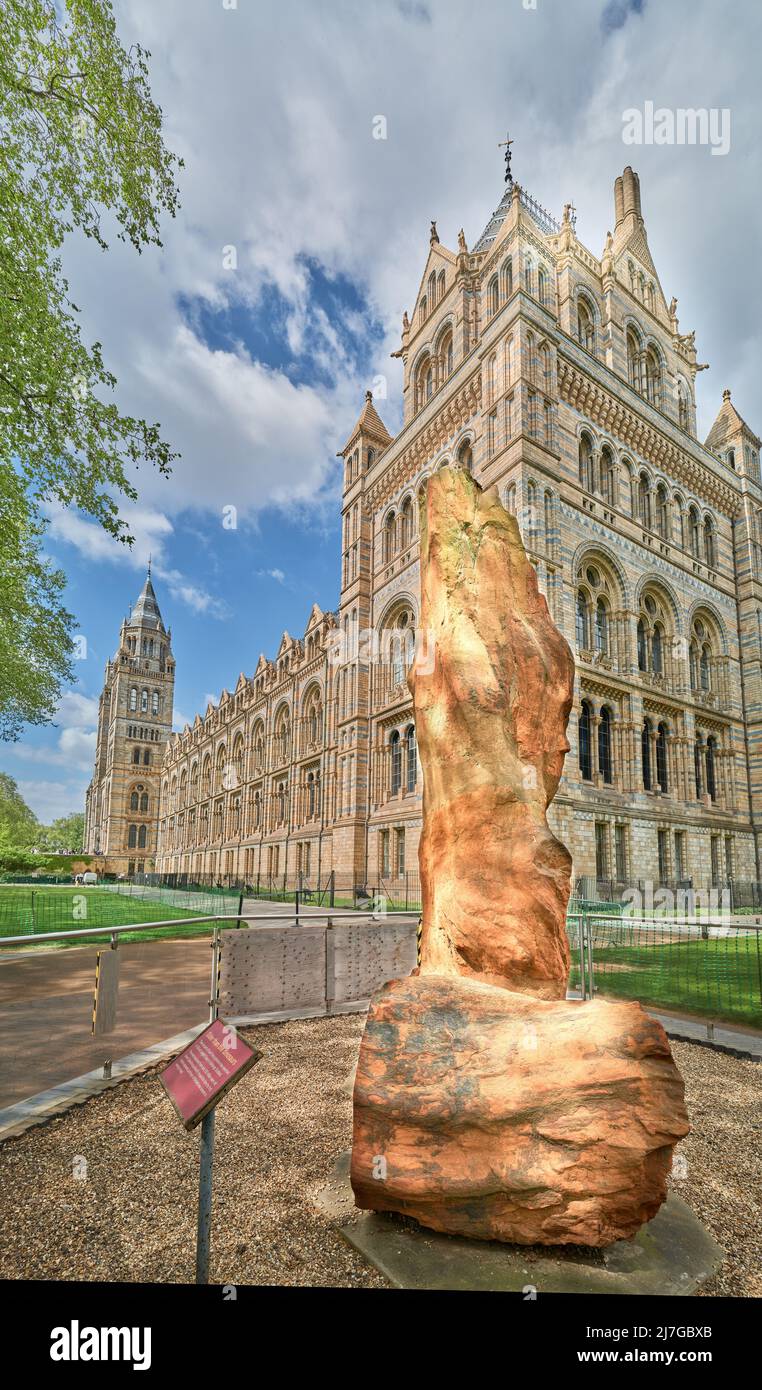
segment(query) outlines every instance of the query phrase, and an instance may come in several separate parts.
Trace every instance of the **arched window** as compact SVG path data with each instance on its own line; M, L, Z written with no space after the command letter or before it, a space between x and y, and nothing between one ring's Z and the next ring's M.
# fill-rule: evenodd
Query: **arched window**
M415 791L417 776L417 751L414 725L408 725L406 733L406 779L407 791L411 793Z
M497 274L490 282L488 292L488 302L490 315L495 315L498 311L500 302L499 291L499 284Z
M393 559L396 548L396 516L393 510L387 517L384 526L384 562L388 563Z
M129 707L130 711L137 711L138 697L138 692L137 687L133 686L130 690L129 701Z
M707 641L701 647L699 666L700 676L700 687L703 692L709 692L711 689L711 649Z
M648 401L657 407L661 405L661 366L658 356L652 347L646 354L646 393Z
M133 764L140 764L141 752L140 747L136 747L133 751L132 760Z
M630 330L627 335L626 343L627 347L627 356L628 378L630 385L636 390L640 391L640 346L634 333Z
M585 298L580 296L577 305L577 334L580 345L588 352L594 353L595 345L595 331L593 314Z
M577 592L576 615L576 639L578 650L587 652L591 648L590 632L589 600L585 591L581 589Z
M593 492L593 453L592 442L587 434L583 434L580 438L579 447L579 480L582 487L589 492Z
M700 523L698 511L694 504L689 508L689 532L691 553L695 558L699 558L700 554Z
M610 785L613 780L611 710L607 705L601 709L600 720L598 727L598 763L603 782Z
M148 713L148 692L145 688L141 692L141 713Z
M696 796L697 800L701 800L703 793L703 739L701 735L697 735L694 744L694 771Z
M579 763L581 777L585 780L592 780L591 715L589 702L583 699L581 707L578 725Z
M401 513L401 540L402 548L405 549L411 544L413 537L413 512L411 499L407 498L403 505Z
M258 790L254 792L253 805L253 827L255 830L259 828L261 821L261 796Z
M130 799L130 811L137 812L139 805L139 797L138 792L134 790L131 794Z
M658 726L656 744L657 782L662 793L668 793L668 765L667 726L661 721Z
M452 331L448 329L443 335L440 341L438 356L440 380L445 380L451 375L453 368L453 338Z
M615 467L613 454L611 449L608 445L604 445L601 451L600 460L600 492L602 496L609 505L614 505L614 479Z
M149 808L149 798L147 792L142 792L140 799L140 812L144 814L148 812Z
M307 774L307 786L308 816L310 819L314 818L316 811L316 787L315 774L311 772Z
M460 447L458 453L458 462L460 466L470 472L473 472L473 457L471 445L467 440Z
M512 294L513 288L512 265L512 260L509 258L503 265L501 271L501 282L503 299L507 299Z
M154 716L158 715L159 711L159 693L155 689L152 693L151 702L151 711Z
M678 420L681 427L686 430L689 428L689 407L687 391L682 381L678 381L677 395L678 405Z
M646 529L651 529L651 497L650 484L647 473L640 473L638 490L639 510L639 515L642 526Z
M606 601L603 597L599 597L596 603L595 626L595 644L596 652L607 657L609 651L609 625Z
M128 829L128 848L132 849L137 847L137 827L135 824L131 824Z
M642 618L638 620L637 629L637 645L638 669L643 672L647 671L648 667L647 654L647 644L645 624Z
M402 769L401 745L399 732L395 730L391 733L390 740L391 784L391 792L394 796L401 788Z
M544 267L540 266L538 270L538 298L541 305L545 306L549 303L548 282L548 277L547 272Z
M656 497L656 522L658 534L664 539L668 539L668 504L666 488L662 482L657 486Z
M138 834L138 842L137 847L140 849L145 849L147 842L147 826L143 824L139 827Z
M707 793L713 802L717 800L716 767L716 760L717 742L715 736L709 736L707 740L706 749L706 773Z
M664 651L663 640L663 627L657 622L653 628L651 639L651 663L654 674L659 675L663 675L663 655Z
M704 545L705 559L707 566L713 568L716 562L715 539L714 529L712 521L710 517L706 517L704 524Z
M651 753L651 721L647 718L643 722L641 737L641 751L643 786L645 790L651 790L652 784Z

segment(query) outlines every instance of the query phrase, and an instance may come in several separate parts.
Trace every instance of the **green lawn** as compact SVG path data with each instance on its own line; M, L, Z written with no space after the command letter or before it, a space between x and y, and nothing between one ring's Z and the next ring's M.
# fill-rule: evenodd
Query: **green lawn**
M237 900L203 894L196 895L196 902L187 895L181 904L119 894L104 888L75 886L60 887L0 886L0 937L19 936L52 932L182 919L236 911ZM167 939L170 935L193 936L209 934L212 924L202 924L179 927L174 931L161 930L130 933L129 940L136 941ZM87 938L94 943L102 938Z
M596 940L594 947L594 982L599 993L624 998L634 999L667 1010L671 1008L762 1028L761 963L757 933L739 931L730 936L702 940L674 937L666 942L639 938L634 927L631 940L621 940L613 944Z

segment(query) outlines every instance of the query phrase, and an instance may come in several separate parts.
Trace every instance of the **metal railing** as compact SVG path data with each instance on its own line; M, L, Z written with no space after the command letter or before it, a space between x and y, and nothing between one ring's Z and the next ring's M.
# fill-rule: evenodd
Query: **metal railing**
M279 923L298 925L312 921L325 921L330 925L334 918L339 922L359 921L365 924L391 917L408 919L417 917L417 911L391 910L373 912L340 909L316 911L306 910L297 901L293 912L264 914L239 913L229 914L214 914L206 916L150 922L150 930L176 929L185 925L196 927L211 923L228 923L239 929L243 923L263 923L269 926ZM23 942L38 944L47 941L81 939L109 939L125 933L146 931L146 922L105 927L75 928L67 930L0 937L0 946L16 946Z

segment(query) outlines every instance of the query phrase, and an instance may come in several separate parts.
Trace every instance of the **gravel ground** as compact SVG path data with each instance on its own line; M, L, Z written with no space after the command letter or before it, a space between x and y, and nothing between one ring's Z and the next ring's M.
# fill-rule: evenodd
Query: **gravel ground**
M185 1134L154 1071L118 1087L0 1147L0 1277L118 1281L191 1282L194 1276L198 1133ZM222 1103L217 1113L211 1282L297 1286L386 1287L386 1281L354 1252L311 1200L327 1180L335 1158L349 1147L351 1132L351 1081L365 1016L307 1020L243 1030L265 1056ZM723 1269L703 1290L714 1295L762 1295L760 1276L759 1145L762 1068L692 1044L676 1043L673 1050L684 1077L694 1131L681 1147L687 1174L673 1184L728 1252ZM73 1175L84 1159L86 1178Z

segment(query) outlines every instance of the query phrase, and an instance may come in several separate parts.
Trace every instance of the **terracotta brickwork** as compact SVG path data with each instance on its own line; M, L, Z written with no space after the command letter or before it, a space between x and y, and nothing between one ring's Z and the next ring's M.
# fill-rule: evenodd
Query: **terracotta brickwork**
M344 449L341 594L336 613L313 610L303 639L284 636L279 652L168 743L163 767L157 863L160 870L303 879L312 886L334 871L337 884L392 885L417 868L421 788L406 671L415 642L430 642L419 630L418 497L427 476L445 462L459 461L485 486L495 484L518 522L552 615L576 652L577 666L565 772L549 820L572 852L576 877L707 883L759 879L758 839L762 789L762 497L758 439L738 414L727 391L706 443L696 438L695 380L701 370L692 333L680 332L676 301L667 302L649 251L637 176L629 169L615 182L614 225L599 258L578 242L570 205L557 223L514 183L471 250L461 232L454 252L440 244L435 225L412 313L404 318L399 358L403 371L404 425L392 439L369 396Z

